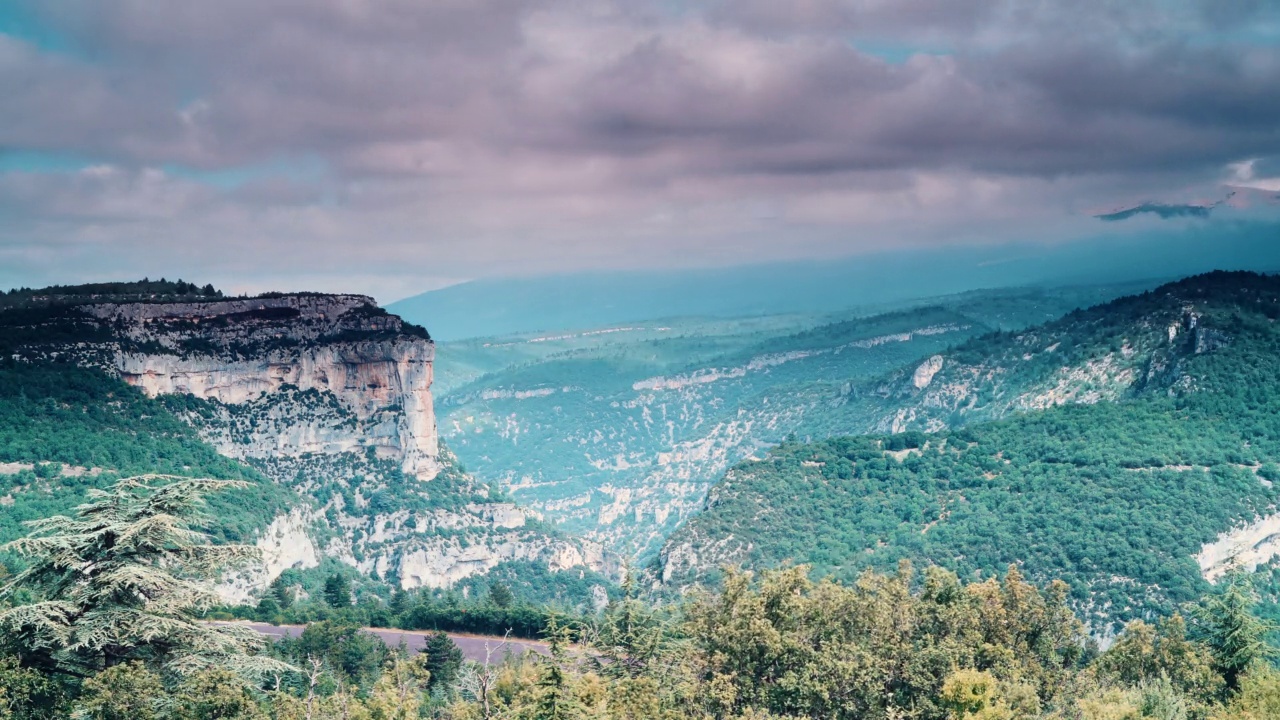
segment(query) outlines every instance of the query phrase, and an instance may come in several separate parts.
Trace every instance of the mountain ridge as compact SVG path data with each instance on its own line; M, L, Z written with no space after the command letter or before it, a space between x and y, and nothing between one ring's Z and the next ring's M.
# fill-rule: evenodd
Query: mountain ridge
M150 283L112 285L115 296L63 287L61 295L29 291L0 308L0 339L7 361L21 367L73 366L122 380L184 421L223 456L245 464L301 501L257 526L256 540L266 562L255 570L235 576L225 590L227 600L244 601L288 568L312 568L333 560L404 588L447 587L506 562L537 561L560 571L571 567L616 574L617 562L598 545L558 535L463 471L456 459L438 444L432 394L434 344L426 330L403 322L360 295L270 293L252 298L226 298L200 292L155 293L140 302Z
M1280 508L1275 482L1280 478L1280 427L1273 409L1280 400L1280 276L1219 272L1178 280L1142 294L1114 300L1023 331L981 335L923 362L908 364L846 396L833 424L864 433L782 444L762 459L736 464L714 485L700 512L668 539L659 556L662 577L668 588L715 580L722 564L761 568L812 562L820 573L850 579L866 568L887 568L902 558L943 565L969 577L987 577L1013 562L1034 578L1063 577L1072 584L1074 606L1104 636L1125 620L1171 609L1198 596L1240 556L1248 568L1272 568L1280 550L1263 532ZM955 392L956 378L975 381L963 392Z

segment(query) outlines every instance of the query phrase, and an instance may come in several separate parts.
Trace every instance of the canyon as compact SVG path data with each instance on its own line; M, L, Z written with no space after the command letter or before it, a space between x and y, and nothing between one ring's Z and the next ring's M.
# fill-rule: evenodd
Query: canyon
M247 602L287 569L311 569L333 560L405 588L445 588L508 561L535 561L557 571L578 568L615 577L621 563L600 545L528 525L526 511L492 494L487 486L461 470L457 461L439 442L432 389L435 345L426 330L385 312L368 296L309 294L271 294L252 298L112 302L107 297L75 302L47 300L25 332L39 339L18 344L13 357L31 362L69 362L103 371L162 401L222 455L242 462L291 492L289 504L260 528L255 539L262 561L228 576L219 590L227 602Z

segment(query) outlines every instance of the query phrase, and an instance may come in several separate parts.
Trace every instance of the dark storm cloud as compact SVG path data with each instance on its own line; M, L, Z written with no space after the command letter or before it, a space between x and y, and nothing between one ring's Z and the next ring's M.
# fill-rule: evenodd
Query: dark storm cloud
M1218 182L1232 163L1280 156L1280 14L1274 3L1134 0L1024 3L971 0L741 0L686 5L542 0L226 0L216 3L159 3L140 0L51 0L29 8L63 43L59 48L0 34L0 152L81 157L84 168L50 172L0 165L0 210L12 221L0 237L8 257L42 257L35 246L52 238L90 253L145 252L149 236L257 245L304 243L325 261L356 238L365 245L368 278L406 272L416 263L435 267L440 280L489 272L662 262L717 262L856 251L889 242L934 243L1040 227L1090 204ZM170 242L155 257L184 260Z

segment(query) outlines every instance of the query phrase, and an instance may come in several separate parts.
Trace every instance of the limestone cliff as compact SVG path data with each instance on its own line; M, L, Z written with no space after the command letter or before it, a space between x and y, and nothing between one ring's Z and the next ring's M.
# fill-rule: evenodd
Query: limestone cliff
M222 454L240 460L296 493L296 505L265 524L256 535L263 562L227 577L220 591L229 602L245 602L288 568L311 569L329 557L404 587L445 587L507 561L540 561L557 570L575 566L613 574L617 564L596 545L528 526L523 509L491 498L489 488L463 472L438 441L432 393L434 345L426 331L380 309L370 297L355 295L292 294L245 298L142 298L71 296L31 298L29 315L11 315L6 345L17 359L76 363L101 369L161 400Z
M244 458L347 452L372 447L379 458L398 460L404 473L428 480L438 471L438 448L431 390L434 345L424 332L408 330L399 318L380 312L370 297L349 295L289 295L278 297L195 303L141 303L88 305L83 310L105 322L132 342L119 348L110 360L121 377L151 395L185 394L217 403L224 424L211 432L211 440L228 455ZM299 402L299 395L281 390L313 391L336 399L336 413L318 415ZM227 406L252 406L255 421L239 428Z

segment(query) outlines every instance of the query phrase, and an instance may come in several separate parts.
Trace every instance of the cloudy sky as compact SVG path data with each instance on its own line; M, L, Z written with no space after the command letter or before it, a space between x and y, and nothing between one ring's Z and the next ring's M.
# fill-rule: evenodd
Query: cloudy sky
M362 290L387 300L469 278L601 268L693 267L847 255L904 247L991 242L1061 243L1096 234L1204 219L1143 213L1116 224L1092 216L1145 202L1209 204L1236 189L1232 211L1280 214L1266 198L1280 190L1280 3L1273 0L724 0L716 2L555 0L3 0L0 20L0 287L158 275L214 282L234 290L280 289Z

